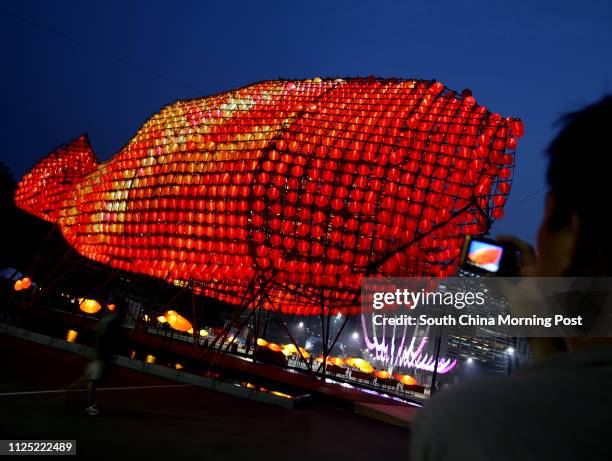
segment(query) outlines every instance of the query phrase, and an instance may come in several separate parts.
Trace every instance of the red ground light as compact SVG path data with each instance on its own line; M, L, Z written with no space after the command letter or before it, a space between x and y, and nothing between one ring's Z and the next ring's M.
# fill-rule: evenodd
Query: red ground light
M109 161L99 165L85 135L47 155L23 178L15 195L18 206L59 226L68 242L85 256L123 270L151 275L178 284L188 283L194 291L238 304L255 276L269 281L265 308L279 308L288 313L319 314L322 299L335 310L352 311L363 275L444 276L454 274L464 236L485 233L494 219L500 218L510 188L516 141L523 133L522 121L490 113L470 96L463 97L434 81L364 78L299 80L266 81L215 96L174 102L149 119L131 141Z

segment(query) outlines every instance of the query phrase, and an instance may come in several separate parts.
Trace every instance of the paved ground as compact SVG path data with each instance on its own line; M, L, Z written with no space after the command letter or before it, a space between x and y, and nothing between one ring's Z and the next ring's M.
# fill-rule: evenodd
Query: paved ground
M84 413L84 393L72 393L67 404L61 392L38 392L62 389L82 372L85 362L81 357L0 335L0 439L19 438L76 439L79 455L85 459L113 459L119 456L154 459L234 459L299 460L306 459L369 460L407 459L409 431L376 421L349 412L315 403L301 410L288 410L190 386L185 386L123 368L115 368L102 388L114 388L98 392L98 400L103 412L93 419Z

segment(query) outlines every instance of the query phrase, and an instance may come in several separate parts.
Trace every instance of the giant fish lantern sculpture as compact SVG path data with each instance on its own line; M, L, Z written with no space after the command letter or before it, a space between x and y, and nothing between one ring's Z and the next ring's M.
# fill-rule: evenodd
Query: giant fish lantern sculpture
M516 140L523 135L522 121L490 112L469 94L459 95L435 81L367 78L327 79L265 81L209 97L174 102L150 118L123 149L105 163L98 162L85 135L53 151L24 176L15 195L19 207L58 225L67 241L84 256L122 270L156 277L234 304L246 299L255 279L267 285L264 306L298 314L319 314L321 302L335 310L353 310L361 276L380 274L398 276L448 276L455 272L464 236L485 233L500 216L510 190Z

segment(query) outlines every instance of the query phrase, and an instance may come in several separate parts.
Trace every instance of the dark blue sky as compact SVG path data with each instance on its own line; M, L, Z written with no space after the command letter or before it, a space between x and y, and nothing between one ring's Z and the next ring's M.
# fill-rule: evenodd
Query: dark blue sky
M3 1L0 10L0 26L2 111L0 125L3 145L1 159L10 166L17 179L39 158L53 148L87 130L99 159L106 160L120 149L152 113L175 99L203 96L264 79L283 77L345 76L368 75L437 79L456 91L471 87L478 102L503 115L520 117L525 121L526 135L519 143L515 181L504 219L496 224L492 233L512 233L533 242L542 210L545 163L543 151L556 131L552 123L563 113L578 108L612 91L612 1L456 1L452 2L380 1L177 2L79 1Z

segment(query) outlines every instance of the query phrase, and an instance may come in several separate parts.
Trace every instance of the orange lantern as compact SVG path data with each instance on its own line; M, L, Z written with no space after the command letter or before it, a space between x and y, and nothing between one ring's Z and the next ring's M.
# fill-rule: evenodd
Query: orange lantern
M416 385L417 383L416 379L411 376L407 375L397 375L396 377L402 384L407 385Z
M268 343L267 347L271 350L275 352L279 352L281 351L281 347L277 344L273 343Z
M390 375L387 371L383 370L379 371L374 373L374 374L377 378L384 379L389 379Z
M191 322L173 310L168 310L164 315L169 325L174 329L181 332L186 332L193 331Z
M116 305L111 303L112 304L107 304L107 309L112 312L115 311L116 307Z
M25 277L21 279L21 286L23 290L25 290L29 289L32 283L31 279L29 277Z
M68 342L74 343L76 341L78 334L78 332L74 330L71 329L67 331L66 340Z
M23 290L22 282L21 280L17 280L14 284L14 289L15 291L19 291Z
M82 299L79 306L81 311L88 314L95 314L100 311L102 307L100 303L98 301L91 299Z
M345 362L350 366L356 368L361 371L365 373L371 373L374 371L374 367L371 366L368 362L361 358L348 358Z

